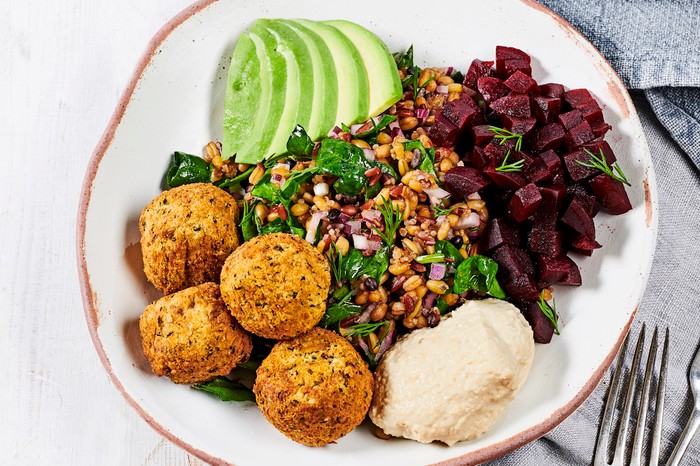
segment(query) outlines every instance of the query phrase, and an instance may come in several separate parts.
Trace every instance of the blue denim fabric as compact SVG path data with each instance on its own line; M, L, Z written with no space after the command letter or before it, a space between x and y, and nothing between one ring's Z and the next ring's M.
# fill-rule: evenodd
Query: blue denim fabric
M700 167L700 0L538 0L572 24L597 47L610 62L628 88L642 90L647 98L656 116L685 153L691 158L696 167Z

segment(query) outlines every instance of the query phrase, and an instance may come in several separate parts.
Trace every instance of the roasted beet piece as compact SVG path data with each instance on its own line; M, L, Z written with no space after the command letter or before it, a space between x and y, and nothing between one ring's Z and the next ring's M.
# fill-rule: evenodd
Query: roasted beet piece
M596 198L590 194L583 184L575 183L573 184L569 184L566 189L567 190L567 194L570 200L577 199L585 208L587 213L593 218L597 212L595 210L595 204Z
M572 108L579 108L583 104L594 99L590 93L587 89L573 89L563 93L562 97L567 104Z
M546 181L550 174L541 158L537 157L532 164L529 165L523 172L525 177L528 182L533 183L539 185Z
M528 118L531 116L530 105L530 101L528 95L518 94L510 94L491 102L490 107L500 115L506 115L517 118Z
M560 158L553 150L549 150L541 153L539 156L542 159L550 174L553 177L557 171L562 169L562 163Z
M550 123L534 130L533 131L530 136L530 145L533 153L539 153L548 150L556 150L561 144L565 135L565 132L562 126L558 123Z
M589 185L601 205L604 212L615 215L622 214L632 209L632 207L624 186L622 183L612 178L606 174L601 174L590 180Z
M505 85L509 87L513 92L521 94L527 94L533 92L537 89L537 83L533 78L518 70L511 75L505 82Z
M482 236L480 247L487 252L506 244L514 246L518 246L520 242L517 228L505 218L497 218L489 220Z
M550 256L540 255L537 258L538 280L539 286L543 288L552 284L558 283L566 278L570 271L571 267L565 256L555 258Z
M492 67L494 63L493 61L483 61L476 59L472 61L472 62L465 76L463 84L472 89L477 89L477 82L478 78L488 76L493 76L494 71Z
M598 157L601 157L601 150L605 159L609 166L616 162L616 157L609 144L605 141L592 141L582 145L581 149L586 149L590 151Z
M558 212L548 212L541 209L538 209L531 218L532 229L536 229L545 230L551 231L557 229Z
M538 187L533 183L529 183L515 192L509 203L508 209L511 214L518 222L522 222L533 214L541 203L542 199Z
M582 114L583 118L590 123L598 123L603 122L603 116L601 108L595 100L592 99L586 102L585 102L578 107L578 109Z
M554 98L561 98L565 91L565 89L563 85L556 83L547 83L539 85L539 91L541 95Z
M504 60L504 74L502 75L504 79L519 71L531 77L532 71L531 66L529 61L523 60Z
M585 163L590 163L591 156L582 149L579 149L565 155L563 158L568 173L571 179L575 182L594 176L601 172L596 168L582 165L578 162Z
M530 56L526 53L519 49L505 46L496 46L496 71L499 76L508 77L517 70L525 67L530 68ZM527 75L531 75L531 70L525 73ZM506 65L506 61L514 62ZM522 62L522 64L515 64L515 62ZM511 70L511 74L507 72Z
M428 135L432 141L434 143L438 146L447 147L453 146L460 134L460 129L450 121L440 112L436 115L435 125L431 127L428 132Z
M569 151L571 151L594 139L594 135L588 122L585 120L567 132L564 139L565 148Z
M608 131L612 129L612 127L608 124L604 122L599 122L595 123L595 122L591 124L591 128L593 133L596 138L602 138Z
M584 121L583 116L577 108L572 110L558 115L558 120L564 127L568 131L580 124Z
M523 274L507 272L500 274L499 272L499 282L504 284L504 287L509 296L517 300L526 301L530 301L537 300L541 296L532 274Z
M501 79L493 77L482 77L477 79L477 88L484 98L485 102L489 103L507 95L510 93L510 89L506 86Z
M569 226L582 235L591 240L595 240L595 228L592 217L589 213L588 207L583 204L579 199L574 198L571 202L561 218L561 222Z
M550 97L536 95L532 97L532 109L534 110L534 114L538 121L542 123L550 123L555 121L561 110L561 99Z
M486 155L481 147L477 146L474 146L471 153L471 157L469 158L469 162L472 166L482 170L491 163L490 159Z
M484 148L484 152L493 165L499 166L503 161L510 150L512 150L509 146L507 140L505 144L501 144L497 141L493 141Z
M521 118L511 117L507 115L502 115L502 120L504 128L516 134L527 136L534 128L536 123L536 119L531 117L529 118Z
M573 260L567 256L565 256L564 259L569 267L569 269L565 277L556 283L561 285L572 286L580 286L582 282L579 268Z
M471 123L474 117L479 110L478 107L471 97L462 94L461 98L445 103L440 112L446 119L462 130Z
M451 193L455 198L463 198L480 190L486 186L489 182L482 175L480 171L473 167L456 167L449 170L445 173L444 183L445 189Z
M534 337L534 341L541 344L546 344L550 342L554 332L554 327L552 323L544 314L536 302L529 302L525 307L523 314L530 325L532 329Z
M522 176L515 172L502 172L496 171L496 167L493 165L488 165L483 171L484 175L491 179L497 187L503 190L515 190L523 187L526 183Z
M474 145L483 148L493 139L494 135L493 131L490 129L489 125L480 125L472 127L472 133Z
M529 255L523 250L514 245L504 244L493 252L492 257L503 269L513 275L534 275L535 270Z
M563 243L563 234L559 231L532 229L528 237L528 250L533 253L541 254L552 257L559 257L564 254Z
M542 199L539 208L541 211L553 213L557 213L562 209L567 196L567 191L565 187L561 186L550 186L548 187L541 187L539 188Z
M587 238L582 235L577 235L570 243L569 245L572 250L588 256L592 255L593 250L600 248L602 246L595 240L591 240Z

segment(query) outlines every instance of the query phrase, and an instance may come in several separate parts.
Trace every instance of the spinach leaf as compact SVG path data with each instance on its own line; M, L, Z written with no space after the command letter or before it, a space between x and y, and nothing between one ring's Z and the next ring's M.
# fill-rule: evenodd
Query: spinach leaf
M339 178L334 184L336 192L343 194L352 196L360 194L367 184L369 179L363 174L368 170L375 166L365 158L364 153L360 148L348 142L334 138L323 139L317 155L316 165L320 173L333 175Z
M378 281L383 273L388 269L389 264L390 248L385 246L380 249L372 256L365 256L358 250L353 248L344 256L340 256L338 263L338 280L353 280L364 275L374 278Z
M397 116L393 116L384 114L378 123L373 117L370 121L373 123L373 127L369 130L362 133L355 134L353 138L364 140L368 142L371 146L377 142L377 137L380 131L397 119Z
M230 192L236 192L241 190L241 183L248 179L255 167L251 167L247 170L239 174L232 178L224 178L213 183L216 187L227 190Z
M288 153L292 156L306 158L310 158L314 147L314 144L304 129L301 125L296 125L288 140L286 145Z
M404 147L404 150L412 151L415 149L419 149L422 155L422 159L418 167L418 169L432 175L439 186L440 182L434 167L435 149L431 148L426 149L420 141L421 140L411 140L403 143Z
M451 258L453 261L452 265L456 268L462 263L464 259L457 248L450 242L445 240L438 240L435 244L435 253L439 254L443 254L446 258Z
M223 401L251 401L255 402L255 395L250 389L241 384L232 381L223 377L217 377L209 381L193 385L193 388L199 390L208 392L213 394Z
M353 315L358 315L361 311L361 306L353 303L344 302L331 305L327 308L325 313L319 323L322 327L327 327L337 323Z
M259 231L261 227L261 222L255 213L255 208L260 201L255 200L251 203L244 202L243 207L243 214L241 218L241 228L244 240L244 242L248 241L254 237L259 235Z
M465 77L464 76L460 71L454 71L452 75L450 76L456 84L457 83L461 83L463 82Z
M474 290L481 293L488 294L496 298L505 299L506 296L499 284L496 277L498 269L498 264L491 259L481 255L476 255L470 257L462 262L458 267L454 281L454 292L459 294L469 290Z
M390 248L385 245L372 256L367 256L363 273L373 278L379 282L382 275L388 268L389 264Z
M413 67L414 63L413 62L413 45L411 45L407 51L403 53L394 53L393 56L396 63L398 69L406 68L407 69Z
M275 233L280 232L290 232L290 227L281 217L277 217L272 221L264 225L260 229L260 234L262 235Z
M211 183L211 179L212 169L210 164L200 157L176 151L174 152L169 166L166 172L165 181L166 186L170 188L193 183Z
M264 175L253 188L251 192L253 196L268 200L273 202L277 202L278 198L279 188L275 184L271 182L271 174L268 170Z
M439 310L441 315L443 315L447 313L449 307L445 300L442 297L438 297L436 301L435 300L435 305Z

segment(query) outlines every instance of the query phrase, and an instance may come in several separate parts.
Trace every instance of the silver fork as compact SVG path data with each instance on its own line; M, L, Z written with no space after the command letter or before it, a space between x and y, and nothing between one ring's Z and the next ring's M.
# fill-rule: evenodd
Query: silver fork
M645 337L646 326L643 324L638 337L634 355L620 423L617 434L615 449L612 463L608 463L607 458L608 447L612 431L615 407L620 393L620 381L630 334L626 337L619 355L605 407L597 442L593 466L624 466L625 453L631 412L636 392L636 384ZM651 378L654 368L658 346L657 341L657 329L655 329L647 358L637 423L635 430L629 466L642 466L642 447L650 397L650 390ZM669 333L666 329L663 347L660 372L657 387L654 423L648 465L653 466L658 465L663 414Z
M700 426L700 349L698 349L691 364L688 376L691 390L695 403L694 408L680 437L677 444L672 453L666 466L679 466L681 459L695 434Z

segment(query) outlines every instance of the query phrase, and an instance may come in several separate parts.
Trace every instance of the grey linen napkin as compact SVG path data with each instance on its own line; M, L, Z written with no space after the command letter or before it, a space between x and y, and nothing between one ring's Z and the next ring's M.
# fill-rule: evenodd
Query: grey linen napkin
M665 464L691 410L692 401L687 382L687 370L700 338L700 207L700 192L700 0L644 0L582 1L541 0L545 4L579 29L607 58L633 93L633 99L639 113L655 166L660 200L659 236L650 279L631 332L636 336L643 321L650 327L669 328L671 333L661 464ZM540 439L490 463L491 466L587 465L592 463L595 441L611 374L608 374L586 402L561 425ZM684 464L700 465L700 435L691 445L684 459ZM650 429L651 415L647 427L647 436ZM636 412L631 419L636 425Z

